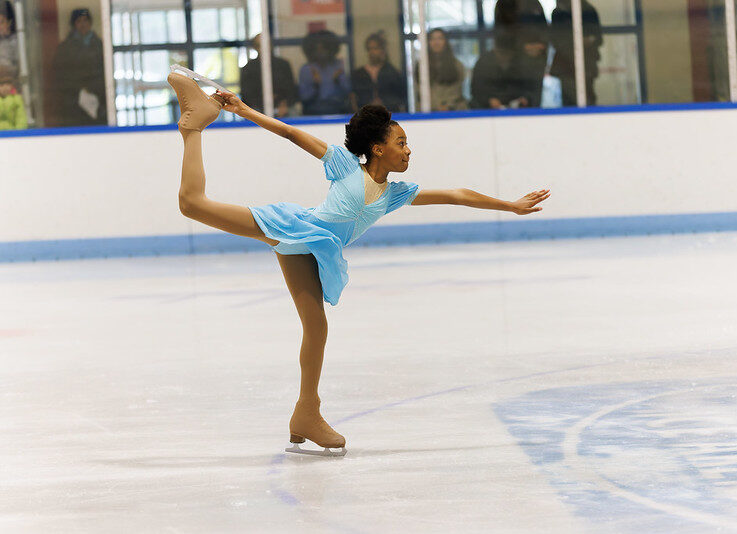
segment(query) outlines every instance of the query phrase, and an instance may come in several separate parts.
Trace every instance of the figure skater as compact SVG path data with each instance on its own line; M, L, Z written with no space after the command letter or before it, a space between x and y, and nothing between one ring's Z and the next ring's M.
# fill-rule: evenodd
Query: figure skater
M179 202L180 210L185 216L229 233L253 238L267 243L275 253L303 327L300 355L301 379L300 392L289 426L291 443L296 445L286 451L335 456L345 454L345 438L330 427L320 414L318 389L328 328L323 301L335 306L348 280L347 263L342 254L343 248L354 241L382 216L405 205L449 204L514 212L520 216L542 210L535 206L550 195L549 190L534 191L514 202L501 201L467 189L439 190L419 190L417 183L387 180L389 173L407 171L411 154L404 131L383 106L367 105L352 117L346 128L345 147L330 145L299 129L251 109L232 93L220 90L209 97L190 76L181 74L173 69L167 80L176 92L181 110L178 126L184 142L184 151ZM288 202L247 207L216 202L206 196L201 144L201 131L217 118L221 110L232 112L290 141L322 161L330 187L324 203L310 209ZM307 439L325 449L318 452L298 448ZM366 157L366 164L361 164L358 157Z

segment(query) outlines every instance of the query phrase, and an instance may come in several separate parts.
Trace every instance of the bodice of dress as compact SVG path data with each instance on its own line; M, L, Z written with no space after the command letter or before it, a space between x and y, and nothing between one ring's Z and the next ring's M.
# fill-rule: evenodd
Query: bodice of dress
M390 181L376 199L366 204L366 192L365 174L357 157L342 147L331 144L322 160L325 166L326 178L332 182L325 200L318 206L312 209L312 214L318 219L330 224L326 227L340 237L344 245L352 243L382 216L404 205L412 202L419 191L417 184L402 181L398 182ZM371 191L369 191L369 200L371 200Z

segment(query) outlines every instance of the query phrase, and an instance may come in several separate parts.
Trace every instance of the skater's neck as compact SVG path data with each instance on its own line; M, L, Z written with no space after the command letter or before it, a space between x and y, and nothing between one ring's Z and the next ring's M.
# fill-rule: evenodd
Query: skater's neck
M372 158L364 165L365 169L374 181L381 184L385 182L390 171L386 169L382 166L377 158Z

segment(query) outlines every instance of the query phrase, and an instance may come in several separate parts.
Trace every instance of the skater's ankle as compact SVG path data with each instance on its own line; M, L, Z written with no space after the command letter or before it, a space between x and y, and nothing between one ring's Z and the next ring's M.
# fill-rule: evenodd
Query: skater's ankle
M302 395L298 398L297 405L306 407L315 406L319 406L321 401L319 397L314 395Z
M198 132L198 130L192 129L184 128L180 125L179 124L178 129L184 140L188 137L193 133Z

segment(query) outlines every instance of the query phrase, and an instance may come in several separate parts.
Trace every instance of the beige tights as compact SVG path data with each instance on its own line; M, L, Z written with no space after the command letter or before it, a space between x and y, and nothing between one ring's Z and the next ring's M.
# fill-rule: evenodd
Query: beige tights
M301 373L300 394L290 424L290 441L301 444L306 438L323 447L344 447L345 438L333 430L320 414L320 402L318 388L324 356L328 328L317 264L313 254L285 255L277 254L277 258L303 327L303 333L299 358ZM240 235L248 235L244 232L232 230L230 218L222 215L235 208L205 200L205 174L202 156L201 131L180 128L184 146L181 182L179 193L181 202L185 199L201 199L201 207L192 211L198 213L198 220Z

